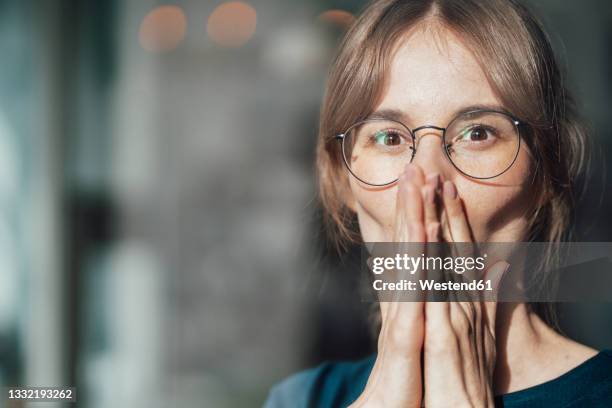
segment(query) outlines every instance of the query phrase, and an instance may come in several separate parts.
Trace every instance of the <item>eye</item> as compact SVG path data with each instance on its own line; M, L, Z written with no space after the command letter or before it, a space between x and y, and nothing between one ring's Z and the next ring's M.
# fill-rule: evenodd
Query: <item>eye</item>
M476 125L463 129L465 130L461 131L456 140L466 142L483 142L496 136L496 132L495 129L488 126L480 125Z
M373 138L376 144L381 144L385 146L398 146L406 142L404 137L398 132L394 130L380 130L375 132Z

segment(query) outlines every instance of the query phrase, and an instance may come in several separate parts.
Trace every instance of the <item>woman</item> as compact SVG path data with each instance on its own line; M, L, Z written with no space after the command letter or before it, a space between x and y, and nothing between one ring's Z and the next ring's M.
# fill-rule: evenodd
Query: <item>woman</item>
M576 180L585 154L585 135L563 84L549 41L534 17L514 0L382 0L372 2L347 33L331 69L321 116L317 163L322 203L330 219L337 241L378 242L550 242L548 258L552 263L556 244L564 238L569 225ZM534 406L543 407L588 406L612 406L612 352L600 352L561 336L547 324L551 315L528 303L430 302L380 302L378 352L370 358L359 362L327 364L291 377L273 389L266 406L376 406L393 407ZM487 273L497 285L509 265L499 262ZM528 276L535 285L546 286L554 276Z

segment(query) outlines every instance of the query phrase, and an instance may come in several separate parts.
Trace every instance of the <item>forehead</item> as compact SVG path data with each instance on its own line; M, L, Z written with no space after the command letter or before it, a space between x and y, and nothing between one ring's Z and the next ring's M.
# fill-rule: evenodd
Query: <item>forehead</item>
M482 68L473 54L455 34L444 28L425 25L411 31L400 38L391 58L386 87L382 100L377 109L397 109L403 112L409 126L415 126L425 123L442 123L451 119L454 113L467 106L480 105L502 105L489 83Z

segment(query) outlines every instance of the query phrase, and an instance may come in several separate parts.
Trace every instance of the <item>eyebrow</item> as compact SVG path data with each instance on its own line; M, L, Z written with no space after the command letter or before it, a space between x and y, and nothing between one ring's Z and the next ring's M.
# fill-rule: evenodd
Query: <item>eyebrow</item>
M405 123L410 122L410 117L408 113L398 109L389 108L378 110L368 115L364 120L377 119L387 119ZM502 112L513 116L503 106L494 104L490 105L484 104L479 104L475 105L471 105L460 108L456 110L452 113L451 118L448 122L459 115L474 111L485 110Z

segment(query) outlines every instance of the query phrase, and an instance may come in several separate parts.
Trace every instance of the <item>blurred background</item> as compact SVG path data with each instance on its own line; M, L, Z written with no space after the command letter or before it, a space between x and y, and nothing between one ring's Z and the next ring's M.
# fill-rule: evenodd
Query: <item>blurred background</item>
M327 360L358 358L373 351L363 305L356 294L355 256L338 257L327 247L315 201L313 159L318 116L327 70L339 38L365 3L357 0L251 0L247 2L197 1L0 0L0 307L0 385L76 385L79 407L245 407L262 405L270 386L293 372ZM547 25L578 102L591 125L601 158L612 157L612 6L605 0L570 2L535 0L528 2ZM577 238L586 241L612 241L612 195L604 189L611 172L598 161L595 180L580 207ZM611 305L565 305L561 314L563 329L573 337L597 348L612 347L612 309Z

